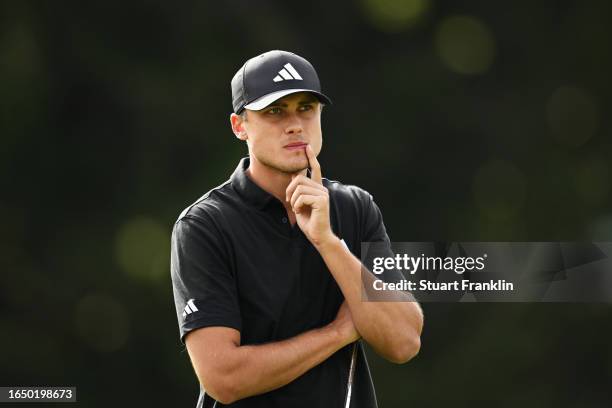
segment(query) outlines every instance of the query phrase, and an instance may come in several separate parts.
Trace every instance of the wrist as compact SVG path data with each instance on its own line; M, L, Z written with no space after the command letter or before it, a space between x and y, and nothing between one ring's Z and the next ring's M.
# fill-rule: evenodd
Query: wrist
M340 239L331 231L329 233L315 241L313 244L321 254L323 250L326 251L338 246L342 246Z
M325 327L334 338L334 342L338 348L342 348L351 342L351 338L346 330L344 330L335 320Z

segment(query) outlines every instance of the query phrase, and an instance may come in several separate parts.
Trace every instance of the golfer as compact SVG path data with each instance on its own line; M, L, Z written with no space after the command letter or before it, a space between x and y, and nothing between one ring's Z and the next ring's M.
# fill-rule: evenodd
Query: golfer
M181 339L185 344L201 387L197 407L377 407L376 397L361 340L366 342L380 355L393 363L406 363L418 353L423 322L422 311L416 301L383 302L362 300L362 273L371 274L360 261L362 241L383 243L388 256L393 256L381 213L369 193L360 188L324 178L317 157L322 148L321 112L332 101L322 93L317 72L308 61L293 53L275 50L248 59L231 80L233 111L230 117L232 131L239 140L246 143L249 155L241 160L229 180L208 192L181 213L173 229L172 240L171 273ZM385 280L399 279L390 272L376 277ZM355 159L357 169L360 160L368 160L366 155Z

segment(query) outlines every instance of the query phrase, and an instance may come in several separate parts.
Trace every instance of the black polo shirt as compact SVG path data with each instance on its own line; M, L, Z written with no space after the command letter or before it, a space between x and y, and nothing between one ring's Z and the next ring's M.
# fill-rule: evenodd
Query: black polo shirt
M181 341L188 332L202 327L217 326L231 327L241 332L241 344L258 344L286 339L315 328L321 327L333 321L344 297L320 255L296 224L292 226L281 202L254 183L245 173L250 161L244 157L228 181L210 191L181 213L172 233L171 273ZM350 344L284 387L235 402L231 407L344 407L351 348ZM369 193L356 187L323 178L323 185L329 190L331 226L335 234L344 241L355 256L360 257L361 242L389 242L380 212ZM351 407L376 407L376 398L363 347L359 342ZM197 407L213 406L213 401L202 389Z

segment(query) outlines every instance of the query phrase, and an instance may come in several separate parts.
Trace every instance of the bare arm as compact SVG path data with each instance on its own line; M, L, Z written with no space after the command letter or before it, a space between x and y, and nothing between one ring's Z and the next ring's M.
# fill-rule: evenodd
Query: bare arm
M234 329L225 327L209 327L196 330L186 336L186 345L195 371L206 392L221 403L228 404L240 399L274 390L292 381L313 367L321 363L338 350L359 338L352 321L349 308L343 303L335 320L327 326L305 332L292 338L281 341L258 345L240 345L240 332Z
M420 336L423 324L423 314L418 304L409 293L397 293L401 301L387 302L361 302L361 270L365 267L341 242L334 234L330 226L329 207L329 193L322 183L321 168L312 149L309 144L305 150L312 172L312 179L299 175L294 176L286 191L286 200L292 208L299 226L312 244L316 247L339 286L350 308L354 323L359 333L381 356L395 363L404 363L416 355L420 348ZM366 278L371 275L366 271Z
M366 278L374 279L369 271L362 264L342 243L336 236L316 246L318 250L343 293L350 308L355 326L362 337L373 347L376 352L388 360L397 363L407 362L417 354L420 348L420 337L423 325L423 315L421 309L416 301L409 293L399 292L393 293L394 301L362 301L362 267Z

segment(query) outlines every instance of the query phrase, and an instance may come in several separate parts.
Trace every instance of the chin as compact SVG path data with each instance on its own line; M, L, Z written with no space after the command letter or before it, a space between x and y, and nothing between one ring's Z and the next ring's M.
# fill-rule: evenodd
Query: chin
M308 161L303 159L296 160L287 160L283 162L277 161L279 162L273 162L268 164L268 166L273 168L281 172L286 173L295 173L303 170L308 168Z
M291 165L279 166L278 169L279 170L285 173L296 173L303 170L308 168L308 165L299 165L295 164L297 165Z
M300 155L296 155L292 157L283 156L283 154L279 154L278 156L269 157L271 156L266 157L256 156L256 157L259 162L267 167L283 173L295 173L303 170L308 168L308 160L305 155L305 152Z

